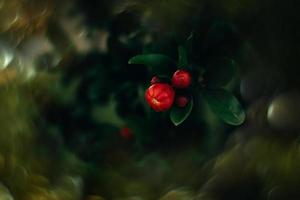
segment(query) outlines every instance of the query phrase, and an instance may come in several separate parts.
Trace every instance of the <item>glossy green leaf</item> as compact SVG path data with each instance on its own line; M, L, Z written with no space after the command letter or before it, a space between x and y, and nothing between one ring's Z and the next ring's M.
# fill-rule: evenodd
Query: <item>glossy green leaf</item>
M220 59L216 59L210 63L208 64L206 73L204 75L204 79L208 87L215 87L213 88L225 86L236 76L237 69L237 66L235 62L231 59L226 58L222 58Z
M187 105L185 107L181 108L177 106L173 106L172 110L171 108L170 117L171 121L173 122L175 126L177 126L184 122L187 119L191 112L193 107L193 100L191 97L191 99Z
M180 46L178 48L178 67L182 68L186 68L185 69L189 67L188 62L186 49L184 47Z
M221 119L225 122L232 125L239 125L243 123L245 119L245 114L243 109L238 100L229 92L223 89L207 89L203 91L204 100L205 99L213 112Z
M157 74L160 74L169 73L175 69L173 69L175 65L175 64L173 60L167 56L166 56L162 54L145 54L143 55L138 55L131 58L128 62L130 64L142 64L147 66L148 68L149 66L149 70Z

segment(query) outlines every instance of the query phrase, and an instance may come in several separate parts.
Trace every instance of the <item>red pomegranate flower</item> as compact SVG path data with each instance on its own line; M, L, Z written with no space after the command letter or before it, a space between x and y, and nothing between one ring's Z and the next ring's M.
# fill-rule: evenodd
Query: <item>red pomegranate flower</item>
M163 83L156 83L152 85L146 90L145 97L146 101L147 101L151 108L158 112L161 112L166 111L170 109L174 101L174 98L175 94L174 90L169 84Z
M191 75L188 71L184 70L178 70L173 74L172 81L172 85L176 88L186 88L190 86L192 80Z

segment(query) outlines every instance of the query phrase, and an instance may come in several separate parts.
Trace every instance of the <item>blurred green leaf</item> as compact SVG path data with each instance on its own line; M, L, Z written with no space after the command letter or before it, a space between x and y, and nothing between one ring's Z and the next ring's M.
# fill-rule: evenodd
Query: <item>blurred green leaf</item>
M175 65L175 62L170 58L169 57L162 54L145 54L143 55L138 55L131 58L128 62L130 64L143 64L150 68L149 69L149 70L157 74L161 74L170 73Z
M192 97L188 104L184 107L183 108L176 106L175 106L171 109L170 116L171 121L173 122L175 126L177 126L179 125L187 119L191 112L193 107L193 100Z
M220 58L222 59L217 59L213 61L209 64L208 65L206 73L204 75L204 79L208 87L220 87L225 86L230 83L230 82L235 76L237 72L237 66L235 62L231 59L225 58Z
M213 112L221 119L225 122L232 125L239 125L243 123L245 119L245 114L238 100L229 92L223 89L207 89L203 91L204 100L205 99Z
M188 62L186 49L184 47L180 46L178 48L178 67L183 68L185 69L189 67Z

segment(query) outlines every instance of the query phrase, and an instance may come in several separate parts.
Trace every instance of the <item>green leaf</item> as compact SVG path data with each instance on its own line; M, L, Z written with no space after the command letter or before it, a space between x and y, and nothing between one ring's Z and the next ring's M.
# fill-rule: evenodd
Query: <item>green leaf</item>
M245 114L238 100L229 92L223 89L207 89L203 91L204 100L205 99L213 112L221 119L225 122L232 125L239 125L243 123L245 119Z
M172 110L171 108L170 117L171 121L173 122L175 126L177 126L179 125L187 119L191 112L193 107L193 100L192 97L186 106L182 108L177 106L173 106Z
M178 67L182 68L186 68L185 69L189 67L187 56L187 53L185 48L181 46L179 46L178 49Z
M237 70L237 66L235 62L231 59L225 58L220 58L222 59L217 59L208 64L206 73L204 75L204 79L208 87L213 87L213 88L226 86L236 75Z
M170 58L169 57L162 54L145 54L143 55L138 55L131 58L128 62L130 64L142 64L146 65L149 69L151 71L157 74L171 73L172 72L175 65L175 62Z

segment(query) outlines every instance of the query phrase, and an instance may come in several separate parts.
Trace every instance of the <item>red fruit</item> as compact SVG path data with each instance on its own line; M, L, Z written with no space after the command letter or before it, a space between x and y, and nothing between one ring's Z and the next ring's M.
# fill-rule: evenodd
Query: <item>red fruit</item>
M178 70L173 74L172 81L172 85L176 88L186 88L190 86L192 80L191 75L188 71L184 70Z
M176 98L176 105L179 107L185 107L186 106L188 102L188 98L184 96L180 96Z
M159 77L155 76L151 79L151 85L156 84L154 83L159 83L160 81Z
M131 129L127 127L125 127L121 129L120 132L121 137L125 139L131 139L133 137L133 133Z
M146 90L145 97L146 101L147 101L151 108L158 112L161 112L166 111L170 109L174 101L174 98L175 94L174 90L169 84L163 83L156 83L152 85Z

